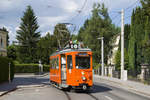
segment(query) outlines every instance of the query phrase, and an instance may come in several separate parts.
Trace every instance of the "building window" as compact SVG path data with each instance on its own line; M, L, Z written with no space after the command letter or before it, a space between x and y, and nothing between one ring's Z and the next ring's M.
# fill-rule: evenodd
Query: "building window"
M1 46L3 49L3 39L1 38L0 42L1 40Z

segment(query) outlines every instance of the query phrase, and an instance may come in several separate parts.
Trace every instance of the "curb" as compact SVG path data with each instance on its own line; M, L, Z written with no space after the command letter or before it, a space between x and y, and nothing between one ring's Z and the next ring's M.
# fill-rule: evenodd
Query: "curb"
M123 84L123 83L118 82L107 79L99 77L100 78L104 80L106 80L114 83L117 84L128 87L128 90L131 90L135 92L140 93L146 96L150 97L150 94L148 93L143 92L136 89L131 86Z
M0 94L0 98L1 97L8 94L9 93L15 91L20 88L22 87L16 87L12 89L11 89ZM43 77L49 75L49 73L45 73L42 75L36 75L34 76ZM39 85L35 87L40 87L44 85ZM3 84L8 82L3 82L5 83L0 83Z
M46 73L42 75L34 75L36 76L43 77L49 75L49 73Z
M0 97L1 97L9 93L17 90L19 88L15 87L17 88L14 88L1 94L0 93Z

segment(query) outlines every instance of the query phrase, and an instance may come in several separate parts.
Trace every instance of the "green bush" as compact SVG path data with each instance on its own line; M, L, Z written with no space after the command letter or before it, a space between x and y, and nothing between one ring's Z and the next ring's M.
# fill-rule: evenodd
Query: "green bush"
M95 63L93 63L93 69L97 69L101 67L101 64Z
M11 74L10 77L12 81L14 77L14 64L12 60L6 57L1 57L0 55L0 83L8 81L9 77L9 62L10 64L10 72Z
M16 64L15 67L15 73L35 73L39 72L39 65L37 64ZM45 72L49 72L49 65L43 65L43 71Z

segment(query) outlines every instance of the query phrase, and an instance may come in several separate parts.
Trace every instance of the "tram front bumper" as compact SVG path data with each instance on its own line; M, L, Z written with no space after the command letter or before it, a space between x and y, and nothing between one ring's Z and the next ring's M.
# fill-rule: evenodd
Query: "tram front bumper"
M89 84L86 84L82 83L84 84L79 84L79 86L73 86L74 89L87 90L91 89L93 87L88 85Z

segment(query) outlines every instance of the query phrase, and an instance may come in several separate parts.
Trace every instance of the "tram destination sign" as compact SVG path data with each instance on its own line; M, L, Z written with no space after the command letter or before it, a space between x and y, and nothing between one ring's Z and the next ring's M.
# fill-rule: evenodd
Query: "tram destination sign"
M80 56L85 56L89 55L85 52L81 52L77 54Z

